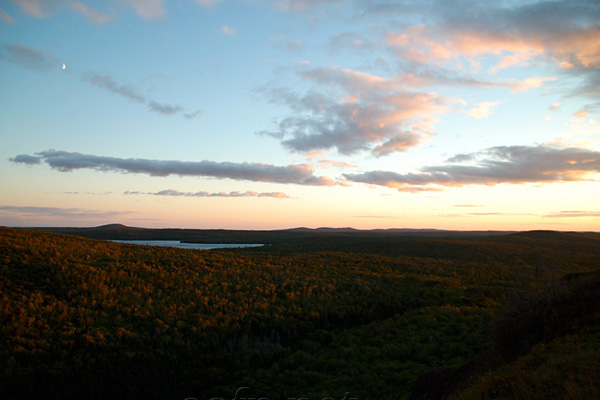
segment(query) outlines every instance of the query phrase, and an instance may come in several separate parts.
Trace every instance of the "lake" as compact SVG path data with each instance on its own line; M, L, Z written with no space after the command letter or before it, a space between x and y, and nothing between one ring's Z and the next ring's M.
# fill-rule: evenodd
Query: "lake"
M193 249L206 250L224 248L237 248L256 247L265 246L262 244L243 244L221 243L183 243L179 241L165 240L111 240L111 241L125 244L146 245L154 246L173 247L187 249Z

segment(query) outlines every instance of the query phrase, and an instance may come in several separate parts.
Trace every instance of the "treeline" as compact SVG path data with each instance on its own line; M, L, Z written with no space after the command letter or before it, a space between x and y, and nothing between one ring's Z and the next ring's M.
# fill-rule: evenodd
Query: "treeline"
M186 399L232 398L238 388L247 387L243 396L270 399L344 397L345 392L358 399L407 399L417 378L426 371L439 366L460 367L483 352L493 342L488 326L506 298L517 293L536 293L564 274L588 271L600 258L600 241L593 235L522 235L469 240L377 238L357 241L339 236L323 243L315 238L281 243L261 249L204 251L118 244L30 230L0 228L0 390L8 399L47 398L129 398Z

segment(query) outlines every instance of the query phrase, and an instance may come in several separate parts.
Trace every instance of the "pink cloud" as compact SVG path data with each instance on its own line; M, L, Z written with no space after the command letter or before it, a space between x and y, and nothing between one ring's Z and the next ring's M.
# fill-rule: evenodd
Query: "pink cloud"
M7 12L0 8L0 19L2 20L6 23L11 25L15 23L14 19L10 16Z
M477 119L481 119L489 117L492 108L503 102L500 101L496 101L492 102L484 102L476 103L475 106L467 111L467 114Z
M167 13L163 6L163 0L119 0L120 2L128 5L134 9L137 15L144 19L152 19L162 17Z
M32 16L38 18L46 18L50 16L61 9L66 8L81 13L94 23L104 23L113 18L82 2L75 0L13 0L23 11ZM164 0L112 0L111 2L115 2L122 5L133 8L138 16L145 19L152 19L162 17L167 13L163 6Z
M113 19L109 15L102 13L83 3L78 1L70 3L70 7L74 10L81 13L87 17L91 22L98 24L102 24L107 22Z

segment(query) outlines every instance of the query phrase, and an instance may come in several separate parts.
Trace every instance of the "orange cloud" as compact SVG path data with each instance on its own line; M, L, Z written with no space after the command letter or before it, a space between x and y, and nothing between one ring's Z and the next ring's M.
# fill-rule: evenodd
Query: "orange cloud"
M589 110L585 109L581 109L583 110L580 110L573 115L573 118L576 119L580 120L586 118L589 113Z
M555 77L535 77L531 78L527 78L520 82L515 83L512 87L513 90L518 91L523 91L531 89L535 89L541 87L545 82L550 81L554 81L558 79Z

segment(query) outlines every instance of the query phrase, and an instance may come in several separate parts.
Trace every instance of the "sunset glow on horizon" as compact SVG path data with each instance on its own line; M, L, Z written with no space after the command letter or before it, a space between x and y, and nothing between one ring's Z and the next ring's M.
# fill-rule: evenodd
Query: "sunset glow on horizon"
M94 226L118 222L129 226L212 229L280 229L304 227L400 228L466 230L523 230L600 231L600 3L594 0L473 2L469 1L311 0L107 0L13 0L0 3L0 167L0 226Z

